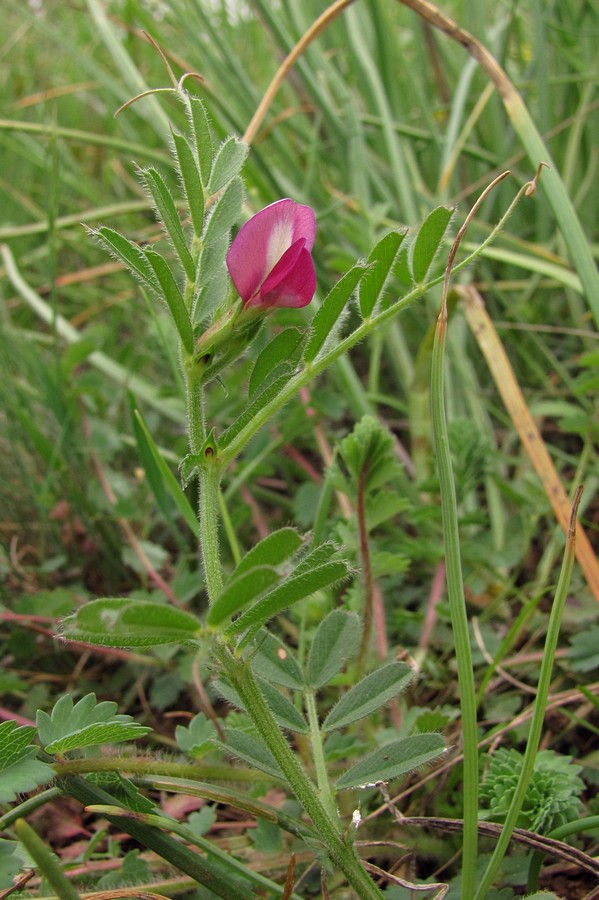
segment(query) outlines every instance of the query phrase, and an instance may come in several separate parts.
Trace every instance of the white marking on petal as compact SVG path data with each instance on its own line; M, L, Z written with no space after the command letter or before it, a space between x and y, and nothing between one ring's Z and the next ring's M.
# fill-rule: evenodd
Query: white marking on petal
M266 276L270 273L279 260L292 244L293 220L293 210L286 211L286 215L276 222L268 238L266 257Z

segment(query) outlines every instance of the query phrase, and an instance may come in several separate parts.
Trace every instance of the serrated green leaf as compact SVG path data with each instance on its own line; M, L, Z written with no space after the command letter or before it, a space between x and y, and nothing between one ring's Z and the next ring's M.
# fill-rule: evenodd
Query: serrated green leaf
M380 668L363 679L347 692L330 711L321 727L324 732L344 727L351 723L367 716L388 702L404 690L414 678L414 672L407 664L399 662L393 662Z
M306 681L312 688L316 689L327 683L346 663L358 650L361 632L361 622L357 615L341 609L335 609L328 614L319 625L312 642L306 668Z
M365 319L370 317L384 288L388 276L397 258L400 246L407 232L396 232L385 235L376 245L368 257L369 269L364 275L360 282L359 289L359 303L362 314Z
M162 256L155 251L147 249L144 254L155 275L172 316L183 346L188 354L192 355L194 348L194 341L193 330L187 309L182 295L175 279L167 263Z
M224 619L228 618L257 597L261 595L279 579L278 573L270 566L257 566L246 571L229 581L220 595L209 609L207 617L207 625L214 626L220 624Z
M175 739L180 749L188 755L194 758L199 758L205 754L210 749L217 734L216 727L203 713L199 713L190 721L189 726L178 725L175 730Z
M410 557L401 553L393 553L386 551L374 551L371 555L371 566L373 578L377 579L392 574L399 574L405 572L410 566Z
M211 172L213 157L213 146L211 136L209 120L206 109L203 103L199 98L189 96L189 110L194 142L196 149L200 172L203 185L207 185L209 181Z
M294 528L284 527L273 532L256 544L239 562L233 573L232 578L235 578L251 568L266 565L276 567L293 556L303 546L303 539Z
M134 402L132 398L131 409L133 426L141 462L158 503L166 519L170 518L171 507L168 501L169 496L175 504L180 514L192 533L196 538L198 533L198 523L196 515L178 481L156 446L139 410L134 408Z
M252 420L263 408L267 404L279 394L282 388L289 381L289 376L285 374L266 386L252 401L245 409L243 413L222 434L219 439L219 447L226 448L231 442Z
M370 532L384 522L411 508L411 502L407 497L388 487L385 490L375 492L367 501L366 514L367 530Z
M275 854L283 852L283 841L281 828L276 824L260 819L255 829L252 829L249 835L255 849L258 854Z
M414 281L419 284L425 281L428 275L445 236L453 215L454 211L445 207L438 207L429 214L420 228L412 245L411 262L411 270Z
M371 415L365 415L355 426L352 432L339 443L339 454L356 483L363 482L363 488L370 492L382 486L402 472L396 453L393 438L388 429L383 426L377 418Z
M308 728L304 718L291 702L263 678L257 677L256 681L264 698L269 706L278 725L283 728L298 733L307 733ZM247 711L239 695L231 685L221 679L217 679L213 683L215 690L226 700L241 711Z
M196 267L187 244L175 203L165 182L160 174L152 167L140 170L141 176L151 195L157 214L186 274L190 281L195 281Z
M127 896L123 889L131 885L144 883L151 880L150 868L146 860L139 856L140 850L132 850L125 854L120 861L118 869L107 873L98 880L95 886L101 896Z
M104 598L89 602L73 615L63 621L63 634L68 639L115 647L133 647L152 646L169 643L186 643L197 639L201 631L201 624L192 614L171 606L143 601L120 598Z
M21 869L32 866L32 860L23 846L20 842L0 839L0 890L9 889L13 884L13 880L19 873Z
M277 778L284 778L283 774L276 761L268 748L261 739L238 729L225 728L224 733L226 743L220 744L221 748L257 769Z
M326 297L313 320L304 356L306 362L312 362L322 348L340 316L360 279L368 269L365 265L356 264L339 280Z
M90 693L74 704L71 695L64 695L55 705L50 715L39 709L37 715L37 726L40 739L46 751L53 754L65 752L77 748L82 748L105 743L115 743L138 738L152 730L133 721L131 716L117 714L117 704L112 701L97 702L95 693Z
M337 790L358 788L381 782L387 782L406 774L434 760L444 753L446 749L443 738L436 734L417 734L385 745L352 767L338 779L336 786Z
M225 634L230 635L239 633L248 629L252 635L271 618L294 603L311 595L317 591L335 584L347 577L347 565L342 562L328 562L300 575L293 575L260 600L246 612L237 619L226 629Z
M187 140L183 135L173 132L172 137L178 163L178 167L190 214L195 233L199 236L202 232L204 221L204 195L200 173L196 158Z
M266 380L283 364L289 369L293 368L295 355L303 337L302 332L295 328L288 328L273 337L258 355L250 376L248 390L248 395L251 400L261 388Z
M53 768L37 759L38 748L31 745L35 734L35 727L19 725L15 721L9 720L0 723L0 802L11 802L15 800L18 794L28 792L50 781L55 775Z
M198 811L192 814L188 817L187 824L195 836L201 837L209 832L217 819L216 803L213 805L205 805Z
M208 189L210 193L216 193L240 173L246 158L249 149L248 145L244 143L234 136L230 136L223 142L214 159Z
M255 674L270 682L296 690L301 690L305 686L302 672L296 659L292 652L280 639L268 632L260 633L256 637L257 648L251 657L251 665Z
M104 226L94 230L90 229L90 233L99 239L102 244L108 251L128 268L131 272L139 277L142 281L155 290L159 287L153 271L149 265L143 251L135 244L113 229Z
M241 216L244 192L243 183L237 175L227 186L220 195L212 207L211 212L205 226L203 237L203 244L208 245L226 235Z
M139 725L135 723L125 725L106 723L87 727L78 732L52 742L45 747L46 752L53 754L64 753L71 750L111 743L118 743L139 738L151 731L150 727Z

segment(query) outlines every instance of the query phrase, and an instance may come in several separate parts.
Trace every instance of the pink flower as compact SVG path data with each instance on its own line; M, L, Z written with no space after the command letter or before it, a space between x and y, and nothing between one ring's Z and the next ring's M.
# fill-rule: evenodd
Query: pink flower
M227 268L245 307L303 307L310 303L316 288L316 280L311 251L314 241L316 228L314 212L310 207L298 204L290 199L282 199L264 208L243 225L233 242L227 256Z

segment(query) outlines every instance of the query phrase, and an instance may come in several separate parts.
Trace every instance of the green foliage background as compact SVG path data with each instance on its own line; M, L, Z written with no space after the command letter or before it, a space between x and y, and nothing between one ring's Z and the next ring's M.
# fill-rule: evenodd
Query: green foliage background
M0 240L10 249L0 266L0 566L2 610L36 619L3 626L3 650L11 662L0 682L4 705L29 719L63 692L101 690L136 712L140 696L131 685L131 671L142 680L151 711L175 708L192 681L189 662L158 652L131 657L124 666L91 664L75 682L71 652L36 636L81 601L105 594L160 595L147 572L153 566L181 604L202 610L203 595L194 539L176 504L154 491L128 387L173 472L186 451L182 390L174 336L167 316L81 228L111 225L140 243L161 241L135 166L155 166L175 188L167 148L169 119L183 129L182 111L169 94L145 97L113 119L114 110L144 89L168 86L167 72L143 31L159 42L177 75L196 71L202 79L185 83L206 102L216 139L243 134L280 62L323 9L317 0L256 0L233 7L203 0L4 3L0 48ZM319 222L315 253L320 297L391 228L418 225L440 203L456 208L456 228L484 187L506 167L513 173L488 199L469 229L464 250L485 238L523 183L535 175L497 94L465 51L392 0L357 0L315 40L288 76L254 139L246 166L248 213L284 195L314 207ZM387 640L424 660L427 684L418 698L423 714L449 728L455 707L448 613L442 601L431 645L419 649L431 587L440 562L440 525L428 403L431 335L441 296L436 290L331 368L309 397L295 400L246 450L224 486L224 559L229 571L267 527L296 523L342 541L359 565L356 527L335 503L335 489L351 498L355 485L338 464L322 484L329 449L340 445L364 414L375 414L391 427L405 464L389 473L387 508L378 493L370 509L374 574L386 597ZM564 541L459 307L452 314L448 347L448 407L461 519L467 596L480 617L480 645L473 648L481 674L503 639L505 655L523 655L511 671L526 684L535 679L526 656L537 650L546 627L545 590L555 579ZM518 206L503 234L461 278L477 285L498 328L522 389L566 486L586 483L582 520L596 546L598 519L597 333L543 189ZM487 46L514 82L556 162L593 253L597 250L597 15L593 2L474 3L456 0L442 7ZM254 360L267 340L283 326L302 326L313 312L279 311L252 352L212 390L208 415L221 432L240 413ZM584 761L587 783L597 782L596 724L573 711L551 736L556 749ZM596 622L596 606L579 572L575 574L565 621L566 639ZM527 702L516 688L484 696L486 719L506 726ZM288 623L304 655L314 627L332 598L320 595ZM575 678L565 657L558 675L567 687L594 676L592 647L580 662L580 635ZM76 330L79 341L64 341L58 316ZM349 608L359 609L359 590L353 585L346 594ZM27 669L34 653L36 680L28 690ZM388 291L399 296L404 288L400 272Z

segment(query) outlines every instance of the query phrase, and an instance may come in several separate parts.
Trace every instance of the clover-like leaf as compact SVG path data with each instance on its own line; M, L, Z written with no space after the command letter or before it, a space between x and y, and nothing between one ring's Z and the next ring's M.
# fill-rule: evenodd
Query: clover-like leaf
M39 709L37 715L37 726L40 739L47 753L55 754L106 743L115 743L135 739L148 733L152 729L137 723L128 715L116 714L117 704L112 701L97 702L95 693L89 693L74 704L71 695L64 695L55 705L50 715Z

